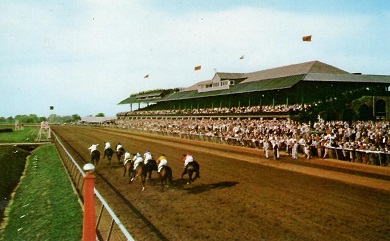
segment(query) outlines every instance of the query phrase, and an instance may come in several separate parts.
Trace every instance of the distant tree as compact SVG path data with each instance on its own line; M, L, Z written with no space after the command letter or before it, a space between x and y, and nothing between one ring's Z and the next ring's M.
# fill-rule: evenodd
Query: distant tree
M96 117L105 117L104 113L99 113L94 116Z
M72 114L72 119L73 121L77 121L81 120L81 118L78 114L74 114L73 116Z
M11 116L7 118L7 122L10 123L14 123L15 121L15 119Z

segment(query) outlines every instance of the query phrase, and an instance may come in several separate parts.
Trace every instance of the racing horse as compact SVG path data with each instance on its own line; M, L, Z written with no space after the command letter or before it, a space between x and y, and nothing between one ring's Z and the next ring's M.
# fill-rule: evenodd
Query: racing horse
M131 161L130 171L130 175L129 182L130 183L135 180L137 180L139 176L141 177L142 189L143 192L145 188L146 177L147 175L147 168L145 168L145 166L143 162L140 162L134 171L133 165L133 161Z
M167 186L168 188L168 183L171 184L172 182L172 171L171 167L165 165L165 166L162 167L159 173L161 184L161 191L164 191L164 186Z
M116 152L118 163L121 163L121 159L122 155L124 155L126 151L125 150L123 147L118 148L120 149L116 149Z
M186 183L189 184L194 181L198 178L200 178L200 167L199 163L194 160L194 161L188 163L185 169L182 174L182 180L185 174L188 174L189 178L189 181ZM192 177L194 173L196 173L194 178L192 178Z
M112 148L110 147L106 149L105 148L103 158L104 160L107 156L107 159L109 163L110 164L111 164L111 160L114 152Z
M123 175L125 178L126 174L127 173L128 173L128 177L132 176L131 175L131 172L133 168L133 162L130 157L126 159L125 157L124 164L124 171Z
M152 171L157 171L157 164L156 160L152 159L153 160L149 160L144 166L144 167L146 174L146 179L151 179Z
M91 153L91 163L96 166L97 166L100 159L100 152L97 150L93 150Z

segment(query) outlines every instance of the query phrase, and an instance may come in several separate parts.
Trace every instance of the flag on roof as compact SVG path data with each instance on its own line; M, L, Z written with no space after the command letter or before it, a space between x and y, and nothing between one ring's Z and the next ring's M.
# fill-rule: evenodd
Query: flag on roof
M302 40L308 42L310 42L312 37L312 35L310 35L302 37Z
M194 70L197 71L201 69L201 65L197 66L196 67L195 65Z
M243 54L240 58L240 59L244 59L244 55Z
M148 74L143 77L145 78L149 78L149 74Z

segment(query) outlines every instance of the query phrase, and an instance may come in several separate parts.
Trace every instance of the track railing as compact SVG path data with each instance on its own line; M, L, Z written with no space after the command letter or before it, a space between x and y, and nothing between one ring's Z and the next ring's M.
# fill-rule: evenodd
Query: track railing
M114 241L119 240L134 240L130 234L110 207L95 187L94 191L95 197L95 211L97 220L96 221L96 228L97 238L100 240ZM52 134L52 138L58 150L65 167L81 200L83 200L83 192L84 178L86 174L84 172L67 150L58 137L53 131Z

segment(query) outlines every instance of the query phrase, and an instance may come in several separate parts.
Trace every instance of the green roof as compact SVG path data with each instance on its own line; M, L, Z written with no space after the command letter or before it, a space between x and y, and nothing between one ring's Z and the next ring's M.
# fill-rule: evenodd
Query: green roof
M363 83L388 83L390 86L390 76L380 75L372 75L350 74L327 74L309 73L304 77L303 81L315 81L336 82L342 82Z
M134 97L129 97L125 99L118 103L118 105L123 104L128 104L141 102L143 101L139 101Z
M253 82L237 84L237 85L231 87L230 89L214 91L204 92L199 92L196 90L178 92L171 95L158 101L158 102L162 102L176 100L207 97L210 96L217 96L224 95L245 93L249 92L264 91L279 89L291 88L294 85L301 81L304 75L298 75L296 76L291 76L273 79L264 80Z
M206 83L212 83L213 80L202 81L187 88L182 91L171 94L160 99L154 99L153 102L163 102L188 99L201 98L212 96L216 96L231 95L252 92L270 91L290 88L302 81L307 82L333 82L370 83L390 83L390 76L378 75L370 75L352 74L330 65L317 61L312 61L303 63L285 66L248 73L229 73L221 72L215 73L222 79L242 79L243 81L230 86L229 89L213 90L207 91L207 87L198 92L198 88ZM143 99L139 100L134 97L130 97L120 102L119 104L146 102L147 100Z

